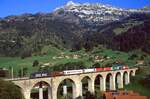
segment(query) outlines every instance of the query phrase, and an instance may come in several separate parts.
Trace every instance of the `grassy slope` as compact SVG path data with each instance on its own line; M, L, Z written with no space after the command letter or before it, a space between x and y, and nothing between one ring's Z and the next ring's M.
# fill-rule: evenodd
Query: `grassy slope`
M135 76L133 81L132 79L132 81L129 85L125 86L125 89L130 90L134 90L136 92L140 93L140 95L143 95L148 97L148 99L150 99L150 88L148 88L144 86L139 83L140 79L145 75L149 74L150 72L150 67L148 66L149 67L144 67L141 71L140 73L136 74L136 76Z
M36 60L37 60L41 62L41 63L45 63L50 62L48 61L52 59L52 56L57 55L58 52L59 54L59 50L53 47L51 47L48 52L48 55L40 56L33 56L28 58L22 59L19 57L12 57L14 58L10 57L0 57L0 67L4 67L8 69L9 67L13 67L14 69L14 73L16 74L18 70L22 68L27 67L29 71L29 73L32 72L36 71L38 68L36 67L32 67L32 65L35 59Z
M14 74L16 75L20 69L25 68L23 67L27 67L28 69L28 71L29 73L37 71L39 69L36 67L32 67L32 65L35 59L36 60L37 60L41 63L39 64L50 63L51 67L52 66L56 64L62 64L70 62L86 61L84 62L89 65L92 65L88 63L90 62L86 63L86 62L88 58L89 57L83 57L79 59L71 59L73 58L68 59L64 58L60 59L53 59L53 57L57 57L61 55L60 54L63 52L65 54L83 54L84 52L82 50L77 52L71 52L67 50L65 51L58 50L57 48L53 47L50 46L49 48L46 55L42 55L34 56L23 59L22 59L19 57L0 57L0 68L3 68L4 67L8 69L11 67L15 68L14 69ZM44 48L44 50L48 50L47 49Z
M37 60L41 63L39 64L50 63L50 66L53 66L57 64L64 64L70 62L74 62L83 61L88 68L94 64L94 59L90 60L90 58L92 58L97 55L100 56L105 56L110 57L110 59L106 59L102 62L98 62L103 65L109 63L111 63L117 60L120 60L124 62L125 63L130 64L128 65L133 66L135 63L136 59L134 60L128 60L129 57L132 52L128 54L128 53L121 52L117 51L113 51L109 49L101 48L94 48L94 50L90 52L85 52L85 50L84 49L76 52L71 52L68 50L63 51L51 46L47 47L44 47L42 51L48 53L45 55L37 56L33 56L28 58L22 59L19 57L0 57L0 68L3 67L10 69L8 68L13 66L15 74L22 68L27 67L28 69L28 73L30 73L38 70L38 68L36 67L32 67L34 60ZM74 54L78 54L82 57L77 59L69 58L70 59L65 58L57 59L53 59L53 57L57 57L61 56L61 53L64 53L65 55ZM146 61L150 61L150 57L146 57L145 59Z
M137 82L133 82L127 86L126 87L127 90L132 90L139 93L141 95L149 97L147 98L150 99L150 89L147 88L141 85Z
M121 34L122 33L126 32L130 29L136 26L143 24L142 20L141 22L139 21L134 21L130 20L128 21L127 22L127 23L122 24L121 27L118 27L113 30L113 32L117 35Z

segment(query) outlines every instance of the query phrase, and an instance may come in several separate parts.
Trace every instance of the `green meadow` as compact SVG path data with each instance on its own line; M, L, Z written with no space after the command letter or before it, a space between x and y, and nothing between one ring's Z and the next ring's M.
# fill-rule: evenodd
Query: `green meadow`
M118 51L114 51L110 49L107 49L99 47L95 48L91 51L90 52L86 52L85 49L83 49L79 51L61 50L51 46L47 46L43 48L41 53L47 53L45 54L39 54L37 55L36 53L31 56L32 57L27 57L23 59L20 57L0 57L0 68L5 68L9 70L10 72L10 68L13 68L15 77L16 76L18 76L18 72L24 68L27 68L27 75L30 75L30 73L37 71L45 64L49 64L45 66L48 68L51 68L57 65L61 66L61 64L65 64L71 62L83 62L87 69L88 68L92 67L95 63L99 63L100 67L101 66L114 63L114 62L119 61L125 64L127 64L131 67L135 65L138 60L144 60L145 64L149 64L150 60L150 56L148 56L141 52L136 51L128 53ZM39 63L39 65L37 66L33 66L33 63L36 59ZM78 55L78 58L74 57L74 55ZM98 59L95 58L97 55ZM97 60L99 61L96 61Z

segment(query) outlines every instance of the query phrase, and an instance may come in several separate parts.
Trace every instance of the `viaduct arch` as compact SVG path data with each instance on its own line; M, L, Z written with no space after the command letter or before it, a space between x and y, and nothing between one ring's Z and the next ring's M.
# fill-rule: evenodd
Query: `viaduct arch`
M44 82L48 84L49 88L48 95L48 99L58 99L57 96L58 89L60 84L65 80L68 79L72 81L73 83L72 87L73 95L73 99L74 99L79 96L81 96L83 95L82 88L82 80L85 78L87 78L88 82L88 90L92 93L96 92L95 91L95 81L99 76L99 85L100 91L106 91L107 87L107 76L111 75L110 76L109 79L111 83L109 83L109 85L108 89L111 90L116 90L118 88L123 88L124 84L126 84L125 85L130 83L130 76L135 76L135 75L137 68L133 68L133 69L120 70L114 71L96 72L92 73L87 73L71 75L62 76L52 77L42 78L28 79L16 80L12 80L15 84L21 88L24 95L25 99L30 99L31 96L30 95L32 89L36 84L40 82ZM39 98L42 99L44 98Z

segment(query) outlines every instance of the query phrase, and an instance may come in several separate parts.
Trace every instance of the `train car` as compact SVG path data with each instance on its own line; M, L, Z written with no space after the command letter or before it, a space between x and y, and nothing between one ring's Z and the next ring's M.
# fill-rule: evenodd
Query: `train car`
M112 70L122 70L123 66L124 65L118 64L113 64L112 66Z
M55 71L50 73L49 72L49 76L53 77L65 75L64 74L63 72Z
M32 73L30 76L30 78L37 78L46 77L50 74L47 72L34 72L36 73Z
M120 70L120 66L114 66L113 65L112 70Z
M103 68L95 68L95 71L103 71L105 69Z
M94 67L93 69L83 69L83 72L86 73L91 72L95 72L95 71Z
M109 71L113 69L110 67L105 67L103 68L105 71Z
M128 65L125 65L121 68L124 69L129 69Z
M77 74L83 73L83 70L65 70L67 71L63 71L64 75Z

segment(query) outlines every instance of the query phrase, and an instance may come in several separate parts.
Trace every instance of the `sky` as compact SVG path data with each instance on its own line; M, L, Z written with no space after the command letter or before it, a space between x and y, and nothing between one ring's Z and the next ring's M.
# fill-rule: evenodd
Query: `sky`
M0 0L0 17L5 17L11 15L19 15L25 13L30 13L34 14L35 13L42 12L46 13L51 12L56 8L64 5L69 1L71 0ZM127 8L141 8L145 6L150 6L150 0L72 0L73 2L82 3L87 3L85 2L94 3L98 3L109 4L116 7Z

